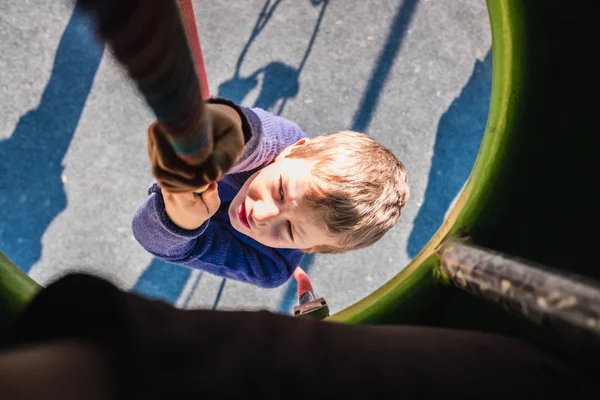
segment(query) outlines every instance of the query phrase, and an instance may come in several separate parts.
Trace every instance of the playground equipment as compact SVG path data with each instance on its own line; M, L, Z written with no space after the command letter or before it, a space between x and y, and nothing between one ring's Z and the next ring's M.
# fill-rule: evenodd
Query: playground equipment
M530 340L577 358L596 357L600 332L600 289L593 279L600 279L600 270L593 259L594 237L583 230L585 224L595 228L596 201L588 190L597 180L594 167L597 102L595 98L600 85L597 61L586 55L594 48L599 29L600 6L594 1L582 1L569 7L559 0L537 2L526 0L487 0L493 40L493 79L489 118L479 154L467 184L442 226L412 262L395 277L369 296L325 320L361 324L416 324L497 332ZM36 292L38 286L5 258L0 257L0 303L3 321L10 321Z
M333 321L367 324L380 323L421 324L500 332L561 348L571 354L584 354L583 348L594 347L600 330L598 323L600 292L597 285L584 286L575 282L599 278L600 272L590 256L594 236L585 233L583 227L593 221L598 213L596 202L587 191L596 174L592 165L598 101L594 97L600 82L597 72L597 62L585 57L598 33L599 5L591 1L580 2L576 8L568 7L562 1L487 0L492 30L493 76L489 116L481 148L469 179L457 202L436 234L408 266L394 278L368 297L331 317ZM552 266L552 272L535 267L520 272L515 264L510 265L501 257L494 268L479 268L492 250L533 263ZM587 308L586 318L578 323L570 321L562 332L544 327L581 308ZM550 281L566 274L579 274L581 278L564 277L571 287L562 289L563 296L548 298ZM455 247L448 241L457 238L485 248L482 258L467 260L471 247ZM497 292L471 284L476 279L489 281L492 272L498 273L503 289ZM458 277L443 265L450 260L461 264L467 261L478 268L463 269ZM526 318L513 316L492 303L502 304Z

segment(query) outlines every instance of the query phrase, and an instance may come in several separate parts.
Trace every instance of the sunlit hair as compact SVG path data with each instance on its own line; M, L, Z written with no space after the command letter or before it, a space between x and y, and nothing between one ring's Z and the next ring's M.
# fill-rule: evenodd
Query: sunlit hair
M312 182L307 197L310 208L315 212L317 219L325 224L329 233L336 239L336 245L318 245L303 251L323 253L339 253L354 249L364 248L376 242L391 228L396 224L409 197L409 187L405 167L389 150L367 135L350 131L343 131L335 134L317 137L307 143L292 150L288 158L302 158L316 161L311 172L315 178Z

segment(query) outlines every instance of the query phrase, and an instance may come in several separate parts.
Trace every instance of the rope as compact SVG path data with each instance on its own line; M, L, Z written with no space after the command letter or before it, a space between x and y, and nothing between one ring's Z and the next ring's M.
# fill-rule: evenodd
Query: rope
M205 69L191 3L191 0L181 0L182 10L181 14L175 0L77 0L95 19L100 37L107 43L114 56L124 67L160 123L166 128L167 138L176 153L186 164L194 166L202 164L211 153L213 146L213 138L210 121L204 111L203 93L208 94ZM190 49L190 45L194 46L195 58ZM206 90L202 92L201 81ZM196 71L196 66L201 66L200 70ZM187 22L184 28L183 17Z

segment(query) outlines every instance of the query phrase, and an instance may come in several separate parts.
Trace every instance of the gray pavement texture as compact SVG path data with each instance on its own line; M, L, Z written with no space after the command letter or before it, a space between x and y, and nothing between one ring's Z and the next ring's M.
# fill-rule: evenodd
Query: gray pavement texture
M487 118L491 81L491 38L485 2L474 0L343 0L253 0L221 1L195 0L194 4L212 93L249 105L264 108L297 122L310 136L346 129L365 131L391 149L406 164L413 194L398 225L371 248L339 255L308 256L303 264L319 294L326 296L333 313L363 298L398 273L436 231L467 178L477 154ZM267 290L157 261L135 242L131 232L131 217L144 199L152 178L146 151L146 129L153 117L118 65L94 40L89 22L75 11L69 1L3 0L0 4L0 250L43 285L70 271L86 271L108 278L123 288L165 300L182 308L266 309L289 314L296 300L294 280L280 288Z

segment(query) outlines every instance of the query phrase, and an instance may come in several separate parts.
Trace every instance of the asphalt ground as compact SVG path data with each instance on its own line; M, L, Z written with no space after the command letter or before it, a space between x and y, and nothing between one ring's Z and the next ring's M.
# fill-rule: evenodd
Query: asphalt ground
M307 256L302 266L307 270L318 293L326 297L333 313L359 300L396 275L436 231L467 178L477 154L487 118L491 81L491 39L487 12L484 1L384 0L275 1L253 0L219 2L193 1L212 92L250 106L260 107L294 121L310 136L350 129L366 132L391 149L408 168L412 196L398 225L371 248L338 255ZM119 286L187 308L266 309L289 314L295 302L295 282L267 290L169 264L153 258L132 238L131 217L144 199L152 178L146 151L146 128L154 118L111 55L95 42L88 20L73 11L72 2L5 0L0 3L0 250L43 285L70 271L84 271L107 277Z

